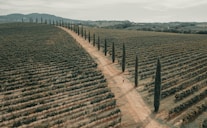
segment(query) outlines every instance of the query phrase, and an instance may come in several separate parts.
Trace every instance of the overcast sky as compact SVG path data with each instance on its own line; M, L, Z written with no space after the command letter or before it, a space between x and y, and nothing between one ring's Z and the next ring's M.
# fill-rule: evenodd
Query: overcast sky
M67 18L85 20L128 20L136 22L158 22L181 21L190 21L207 22L207 0L0 0L0 15L4 15L14 13L21 13L25 14L32 13L48 13Z

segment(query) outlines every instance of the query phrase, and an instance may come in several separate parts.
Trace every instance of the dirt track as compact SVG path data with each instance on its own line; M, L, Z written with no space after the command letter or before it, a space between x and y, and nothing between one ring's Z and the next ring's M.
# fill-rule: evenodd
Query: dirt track
M92 56L98 65L98 67L102 72L107 80L108 84L108 85L112 91L114 93L117 100L117 104L120 109L122 113L122 127L124 128L128 127L126 128L132 127L132 128L136 127L157 128L167 128L167 126L166 125L162 125L151 118L152 113L148 106L146 105L141 97L134 88L132 83L125 77L127 76L120 71L122 70L117 69L117 63L112 63L108 58L104 56L103 52L98 51L96 47L93 47L90 43L79 36L75 33L65 28L60 28L67 32Z

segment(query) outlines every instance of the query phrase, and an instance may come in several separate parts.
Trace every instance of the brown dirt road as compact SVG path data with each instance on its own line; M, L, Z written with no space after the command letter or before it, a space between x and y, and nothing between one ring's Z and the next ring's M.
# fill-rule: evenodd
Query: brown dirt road
M108 58L104 56L103 52L97 50L97 48L92 46L93 45L79 36L75 33L65 28L61 27L59 27L68 33L92 56L98 65L98 69L100 69L104 75L107 80L108 84L108 85L113 93L115 94L115 98L117 99L117 104L120 109L122 113L122 122L121 126L124 128L133 128L137 127L148 128L166 128L169 126L158 123L155 119L152 119L152 113L148 106L146 105L141 96L137 93L136 89L134 89L133 83L128 80L126 76L126 74L122 73L117 67L118 63L112 63Z

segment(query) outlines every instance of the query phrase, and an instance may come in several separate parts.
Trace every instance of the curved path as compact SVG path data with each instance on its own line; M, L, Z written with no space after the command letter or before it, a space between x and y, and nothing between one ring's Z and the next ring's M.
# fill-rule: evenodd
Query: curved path
M122 71L117 68L118 63L113 63L105 56L104 56L103 52L98 51L96 47L94 47L87 41L83 38L79 36L75 33L72 31L62 27L59 27L68 33L87 51L96 62L98 65L98 69L100 69L107 80L108 84L108 85L113 93L115 94L115 98L117 99L117 104L120 109L122 113L122 122L121 126L124 128L133 128L137 127L148 128L167 128L168 126L159 123L155 120L151 118L152 113L148 106L145 104L142 98L133 86L133 83L128 80L125 74L121 72Z

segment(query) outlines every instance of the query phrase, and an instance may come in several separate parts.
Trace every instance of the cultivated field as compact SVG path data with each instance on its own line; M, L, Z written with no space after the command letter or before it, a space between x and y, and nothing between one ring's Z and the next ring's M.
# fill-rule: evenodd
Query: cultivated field
M0 75L0 127L14 127L29 128L34 127L38 128L55 127L84 127L119 127L121 120L121 113L119 109L116 105L116 101L113 94L107 86L107 82L101 72L97 70L97 64L92 59L80 46L76 44L74 39L65 32L53 26L40 24L15 23L13 24L0 24Z
M112 42L116 43L115 44L115 49L116 59L121 65L122 53L122 44L125 43L126 51L126 61L127 69L131 75L129 77L133 82L134 78L134 74L135 56L137 53L139 62L138 63L139 86L137 89L138 92L142 94L145 100L150 106L153 111L153 98L154 82L156 63L157 58L159 57L161 61L162 68L162 82L161 107L157 117L176 126L191 127L200 127L204 119L207 118L207 35L180 34L166 33L153 32L133 31L110 29L93 28L85 27L87 34L90 30L91 40L90 38L92 44L93 40L93 35L95 32L96 38L96 42L98 42L97 36L99 35L101 44L102 50L104 49L104 39L107 39L108 52L111 56Z

